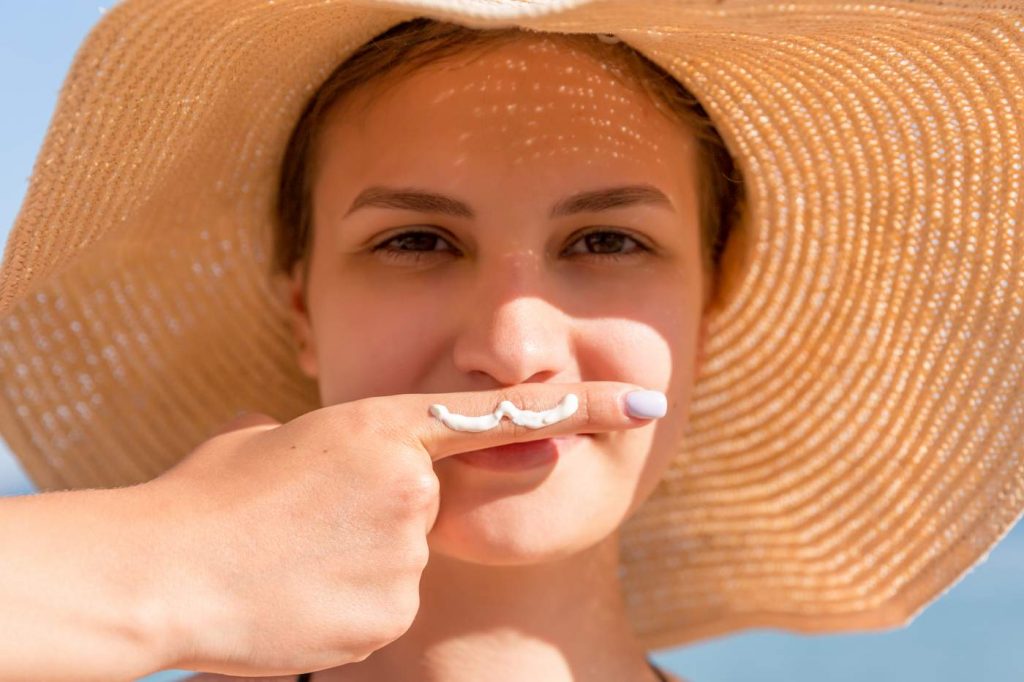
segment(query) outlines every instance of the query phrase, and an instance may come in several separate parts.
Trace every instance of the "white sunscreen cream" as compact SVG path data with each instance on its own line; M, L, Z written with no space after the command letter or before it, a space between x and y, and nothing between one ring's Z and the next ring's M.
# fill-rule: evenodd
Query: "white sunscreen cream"
M429 411L451 429L470 432L478 432L496 427L504 416L508 416L515 424L535 429L562 421L576 412L579 404L578 397L570 393L565 396L559 404L549 410L539 411L520 410L510 401L502 401L493 413L475 417L451 413L443 404L432 404Z

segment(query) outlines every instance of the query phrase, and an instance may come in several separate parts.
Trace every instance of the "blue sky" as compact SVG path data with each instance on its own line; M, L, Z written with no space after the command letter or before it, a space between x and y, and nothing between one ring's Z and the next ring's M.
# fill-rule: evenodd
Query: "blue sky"
M1024 524L1018 524L987 558L906 628L887 632L806 636L773 630L753 630L686 647L652 652L655 662L696 682L746 682L754 680L856 682L903 682L921 680L932 682L1022 682L1024 673ZM81 40L110 3L44 0L20 1L0 0L5 21L0 23L0 91L6 104L0 111L0 236L5 239L18 211L37 151L42 141L65 72ZM0 496L33 492L32 486L0 441ZM146 678L147 682L177 679L184 675L172 671Z

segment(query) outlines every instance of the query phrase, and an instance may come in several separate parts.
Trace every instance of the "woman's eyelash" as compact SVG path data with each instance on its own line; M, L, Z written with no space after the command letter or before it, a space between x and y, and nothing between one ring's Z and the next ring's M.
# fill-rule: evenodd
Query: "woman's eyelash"
M393 236L372 247L371 251L384 253L387 258L420 260L426 254L439 252L433 248L428 248L420 250L386 248L388 244L411 237L425 237L448 242L446 238L434 232L419 230L411 230ZM636 245L634 250L628 253L593 253L585 252L579 255L593 256L602 259L618 260L631 258L642 253L652 250L628 234L617 230L594 230L578 236L572 245L583 242L590 246L594 245L595 241L591 239L600 236L606 238L611 237L614 244L616 239L632 242Z

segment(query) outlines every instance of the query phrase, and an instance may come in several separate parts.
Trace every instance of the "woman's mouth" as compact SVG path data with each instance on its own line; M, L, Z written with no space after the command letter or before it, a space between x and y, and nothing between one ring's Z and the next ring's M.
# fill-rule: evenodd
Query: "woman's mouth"
M519 442L462 453L451 457L470 466L497 471L511 472L552 465L557 462L559 455L564 453L591 439L592 434L574 434L566 436Z

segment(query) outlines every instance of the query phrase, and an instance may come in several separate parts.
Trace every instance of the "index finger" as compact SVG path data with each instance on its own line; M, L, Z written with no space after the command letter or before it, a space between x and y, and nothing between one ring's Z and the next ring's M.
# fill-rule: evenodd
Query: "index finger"
M641 427L664 415L667 407L664 395L656 391L648 391L634 384L608 381L555 384L531 383L493 390L435 394L410 394L390 397L399 399L395 415L409 430L410 439L430 455L433 461L455 454L512 443L580 433L596 433ZM633 391L643 391L648 402L653 402L655 410L644 417L630 416L625 397Z

